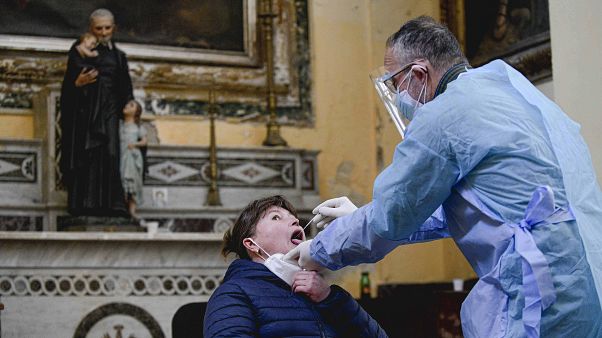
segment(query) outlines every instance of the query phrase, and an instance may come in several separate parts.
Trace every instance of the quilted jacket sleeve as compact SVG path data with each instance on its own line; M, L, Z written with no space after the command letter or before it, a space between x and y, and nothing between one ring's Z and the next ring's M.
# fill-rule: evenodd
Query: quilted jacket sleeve
M253 311L252 305L247 295L241 289L237 284L223 284L214 293L208 303L204 319L204 328L203 326L204 337L254 337L258 336L255 317Z
M373 337L384 338L388 337L386 333L380 326L359 304L348 292L338 286L333 285L329 296L324 300L316 305L318 310L326 322L335 327L342 337Z

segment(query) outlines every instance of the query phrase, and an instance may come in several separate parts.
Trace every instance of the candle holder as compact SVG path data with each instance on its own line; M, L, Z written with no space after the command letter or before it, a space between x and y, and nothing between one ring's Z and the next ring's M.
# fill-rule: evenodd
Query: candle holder
M276 108L277 102L274 85L274 66L273 43L273 25L274 17L278 16L273 11L272 0L262 0L259 13L258 15L262 23L262 28L263 42L265 54L266 66L266 107L269 114L266 139L262 142L264 146L287 146L287 142L282 137L280 133L280 126L277 121Z
M210 164L209 171L210 183L205 204L207 206L220 206L222 205L217 183L218 176L217 159L217 152L215 132L215 119L217 115L218 108L215 102L215 95L213 90L209 90L209 94L208 115L210 123L210 135L209 156Z

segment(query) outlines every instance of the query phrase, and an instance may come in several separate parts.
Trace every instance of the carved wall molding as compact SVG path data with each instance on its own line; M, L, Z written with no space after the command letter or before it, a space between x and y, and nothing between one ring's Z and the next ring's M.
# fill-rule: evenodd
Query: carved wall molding
M42 297L99 296L103 297L126 296L170 296L174 295L185 296L194 295L192 296L211 295L219 285L222 276L217 274L198 275L174 274L160 274L156 275L144 274L137 275L129 274L108 274L83 272L76 274L57 274L55 270L52 274L18 274L12 275L8 272L4 272L0 277L0 295L5 296L34 297Z
M15 56L5 56L0 62L0 80L5 81L22 81L43 83L52 82L62 78L66 69L66 59L63 57L59 58L55 57L54 58Z
M0 108L7 108L14 112L13 109L31 110L33 107L33 103L34 95L41 91L42 87L38 85L30 83L21 83L17 82L3 83L0 82ZM4 75L1 68L2 61L0 61L0 77Z

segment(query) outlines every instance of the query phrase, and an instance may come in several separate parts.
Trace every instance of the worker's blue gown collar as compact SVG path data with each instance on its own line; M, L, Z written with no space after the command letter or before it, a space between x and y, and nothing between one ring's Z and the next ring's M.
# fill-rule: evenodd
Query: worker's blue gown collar
M466 62L462 62L455 65L449 68L444 74L440 80L435 91L434 98L441 94L446 90L448 84L458 78L460 74L465 72L472 67Z

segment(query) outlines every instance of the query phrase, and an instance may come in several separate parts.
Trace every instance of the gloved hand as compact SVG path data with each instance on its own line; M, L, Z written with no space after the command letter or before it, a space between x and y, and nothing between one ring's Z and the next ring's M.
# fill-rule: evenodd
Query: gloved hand
M312 240L308 240L301 243L296 247L283 256L283 260L285 260L295 264L306 270L319 271L325 268L324 267L312 259L310 253L310 247Z
M312 213L317 215L310 221L313 223L319 228L323 228L327 226L330 222L336 218L350 214L354 212L358 208L345 196L326 200L325 201L313 209Z

